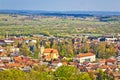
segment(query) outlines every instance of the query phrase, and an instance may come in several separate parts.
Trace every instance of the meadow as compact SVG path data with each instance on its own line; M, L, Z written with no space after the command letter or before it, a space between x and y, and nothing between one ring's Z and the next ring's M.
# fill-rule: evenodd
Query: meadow
M97 17L83 17L85 18L77 17L70 17L64 16L66 17L49 16L45 16L31 15L20 15L16 14L12 15L8 14L0 14L0 35L5 35L7 32L10 35L23 35L38 34L49 35L62 36L66 36L74 34L89 34L98 36L102 34L116 34L120 33L120 22L119 20L107 21L99 21L101 20Z

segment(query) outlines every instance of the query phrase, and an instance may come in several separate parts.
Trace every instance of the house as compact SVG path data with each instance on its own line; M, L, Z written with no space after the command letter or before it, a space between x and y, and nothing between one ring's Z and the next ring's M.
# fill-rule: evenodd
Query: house
M11 45L10 52L15 53L16 53L20 52L19 48L16 48L12 46Z
M118 73L113 73L115 72L112 73L113 79L114 80L120 80L120 74Z
M117 64L120 65L120 56L118 56L117 58L116 56Z
M22 67L24 68L19 67L19 70L26 72L30 72L31 67L27 66Z
M107 36L106 41L114 41L118 39L113 37L112 37L108 37Z
M3 52L4 50L2 46L0 46L0 52Z
M105 71L109 68L107 65L101 65L99 68L104 72Z
M0 60L3 62L7 63L11 61L12 59L12 58L5 56L1 57L0 56Z
M4 68L5 66L5 65L0 59L0 68Z
M20 67L22 67L22 65L18 63L8 63L5 65L9 68Z
M86 62L92 62L96 60L96 58L95 54L91 53L81 53L77 55L72 59L75 61L77 60L78 61L81 63Z
M0 57L4 56L8 56L6 54L6 52L2 46L0 46Z
M2 45L14 43L14 41L12 40L0 40L0 45Z
M5 56L7 56L5 52L0 52L0 57Z
M116 65L117 61L114 59L107 59L105 62L106 65Z
M100 65L105 65L106 59L100 59L99 62Z
M44 49L43 55L45 60L49 61L53 59L57 59L59 57L58 50L56 49L50 48L46 48L48 49Z
M20 56L15 56L17 57L13 57L14 62L18 63L21 62L22 62L23 58Z

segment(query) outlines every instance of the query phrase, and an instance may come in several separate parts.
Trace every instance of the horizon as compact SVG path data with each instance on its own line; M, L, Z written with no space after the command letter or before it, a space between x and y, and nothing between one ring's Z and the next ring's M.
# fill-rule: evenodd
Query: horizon
M112 13L116 12L120 13L120 11L93 11L87 10L89 11L83 10L65 10L67 11L63 10L58 10L60 11L56 10L35 10L23 9L0 9L0 11L39 11L52 12L114 12Z

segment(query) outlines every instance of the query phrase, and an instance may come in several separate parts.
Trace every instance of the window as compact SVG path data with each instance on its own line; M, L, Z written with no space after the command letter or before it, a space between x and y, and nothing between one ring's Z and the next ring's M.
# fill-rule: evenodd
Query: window
M86 59L85 58L85 62L90 62L90 58Z

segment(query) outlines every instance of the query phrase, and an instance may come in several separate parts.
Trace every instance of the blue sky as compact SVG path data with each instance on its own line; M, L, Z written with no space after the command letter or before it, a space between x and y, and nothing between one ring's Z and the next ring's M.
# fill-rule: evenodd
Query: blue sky
M119 11L120 13L120 0L0 0L0 9L5 9L20 10L40 10L55 11Z

